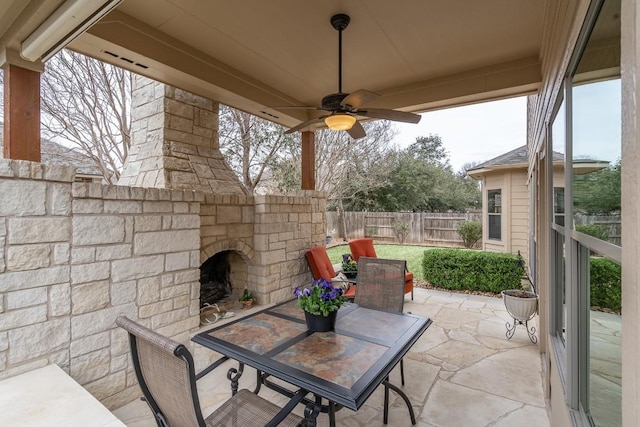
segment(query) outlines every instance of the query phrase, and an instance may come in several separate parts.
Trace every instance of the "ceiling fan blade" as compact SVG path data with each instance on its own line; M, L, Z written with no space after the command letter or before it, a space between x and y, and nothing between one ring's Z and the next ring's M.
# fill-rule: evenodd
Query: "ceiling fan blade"
M356 121L352 127L348 130L347 131L352 138L355 139L359 139L365 136L366 136L366 134L365 130L361 124L359 123L361 122Z
M385 119L395 121L405 122L410 123L417 123L421 120L421 116L417 114L413 113L389 109L371 108L364 110L360 110L356 113L359 115L379 119Z
M320 123L324 121L324 120L327 116L325 115L323 116L305 121L296 126L291 128L284 132L284 134L290 134L300 130L313 124Z
M371 102L381 96L380 95L363 89L354 92L345 97L341 102L341 106L351 109L356 109L367 103Z

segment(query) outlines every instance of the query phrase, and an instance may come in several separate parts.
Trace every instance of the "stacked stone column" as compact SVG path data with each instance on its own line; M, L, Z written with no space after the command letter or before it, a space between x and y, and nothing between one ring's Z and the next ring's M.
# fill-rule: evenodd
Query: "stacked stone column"
M232 194L243 195L244 191L233 171L228 166L219 150L218 139L218 104L213 101L167 85L139 76L134 76L132 92L132 144L118 185L193 190L217 194Z

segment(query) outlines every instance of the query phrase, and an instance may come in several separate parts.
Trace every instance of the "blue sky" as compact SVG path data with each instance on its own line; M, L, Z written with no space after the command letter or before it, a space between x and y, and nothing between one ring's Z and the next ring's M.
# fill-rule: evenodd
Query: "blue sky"
M442 139L454 171L459 171L466 162L483 162L526 144L526 96L424 113L419 124L395 123L399 132L393 142L403 148L414 142L417 137L438 134ZM621 156L621 95L620 78L575 86L573 103L574 107L573 119L574 123L574 158L587 158L608 161L614 164ZM564 152L564 149L554 145L554 150Z
M482 162L505 153L513 149L526 144L526 97L520 97L423 113L420 123L416 124L395 123L399 132L393 142L403 148L414 142L417 137L437 134L442 138L443 144L449 155L450 163L455 171L459 171L466 162Z
M574 123L573 132L573 158L588 158L600 160L606 160L613 163L621 157L621 79L614 79L576 86L573 90L573 102L574 108L573 119Z

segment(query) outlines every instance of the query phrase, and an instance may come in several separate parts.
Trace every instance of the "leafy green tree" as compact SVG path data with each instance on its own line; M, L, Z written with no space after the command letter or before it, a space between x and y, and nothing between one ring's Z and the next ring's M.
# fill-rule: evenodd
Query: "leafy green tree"
M589 215L607 215L620 213L621 208L621 162L619 159L616 163L606 168L587 174L574 176L574 207L577 212L583 213Z
M447 209L443 197L445 192L443 185L447 179L447 171L440 165L427 162L421 159L415 158L409 154L402 153L390 178L390 185L384 188L379 197L380 210L389 211L439 211Z
M481 209L482 203L482 194L480 188L479 182L467 175L464 169L455 174L457 184L450 195L454 201L455 206L461 206L465 207L457 210L474 209Z
M477 182L461 172L456 174L451 169L446 152L442 146L442 141L439 136L430 135L429 137L417 138L416 142L405 149L396 151L395 156L388 156L384 163L393 165L387 179L379 186L367 194L360 193L350 202L350 208L354 210L397 211L462 211L479 207L481 194Z
M443 145L443 142L440 136L436 134L428 134L430 135L416 138L416 141L407 148L406 153L410 155L414 158L429 163L440 164L444 166L449 166L448 154Z

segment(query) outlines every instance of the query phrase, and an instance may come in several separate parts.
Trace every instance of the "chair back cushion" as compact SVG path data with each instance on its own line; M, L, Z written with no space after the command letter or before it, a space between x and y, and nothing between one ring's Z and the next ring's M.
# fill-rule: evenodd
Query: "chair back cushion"
M324 246L315 246L306 252L306 257L315 280L322 278L330 282L336 275L335 271Z
M396 260L364 257L360 257L358 264L357 293L356 291L354 302L359 305L372 308L390 311L403 312L405 288L405 276L406 262L402 260Z
M349 245L352 256L356 262L360 257L364 256L365 257L377 258L377 256L372 238L360 238L349 241Z
M144 395L155 415L159 412L170 426L205 426L201 411L195 386L195 375L192 356L183 345L132 321L124 316L116 318L116 324L129 332L132 355L137 378Z

